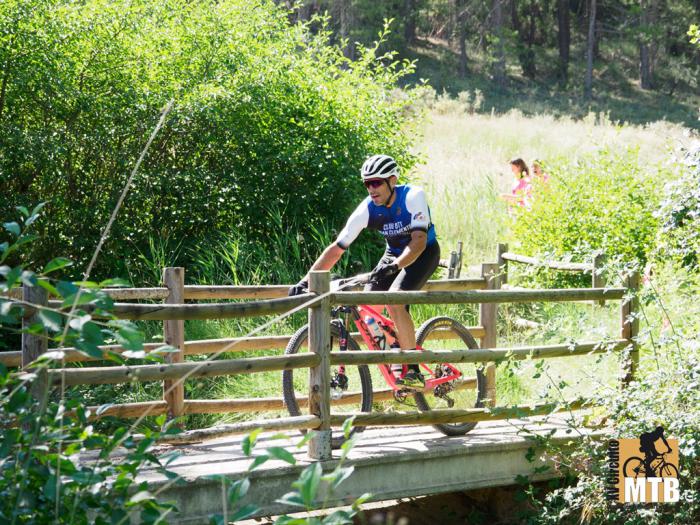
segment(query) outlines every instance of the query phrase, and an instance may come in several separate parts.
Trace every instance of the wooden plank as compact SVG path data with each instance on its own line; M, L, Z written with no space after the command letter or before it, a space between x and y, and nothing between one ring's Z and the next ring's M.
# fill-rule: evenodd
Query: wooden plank
M500 255L503 260L538 266L541 266L556 270L578 272L591 271L592 265L584 263L575 263L555 261L545 261L530 257L509 252L505 252Z
M45 366L34 369L32 365L48 348L48 337L45 329L37 334L25 332L29 327L41 321L37 311L32 315L22 320L23 332L21 338L22 349L21 356L21 365L23 370L28 371L32 370L36 372L36 377L31 384L30 390L34 398L40 401L40 405L43 409L48 399L48 379ZM46 306L48 298L46 290L39 286L31 286L23 285L22 290L23 302L42 306Z
M245 286L243 285L215 286L189 285L185 287L185 298L189 300L212 300L235 299L270 299L287 297L288 290L291 285L267 285Z
M481 339L481 348L495 348L497 345L497 303L482 303L479 308L480 310L480 325L484 327L484 335ZM490 406L496 406L496 365L490 362L485 369L486 391L486 403ZM497 263L486 263L482 265L481 273L483 278L487 281L488 290L494 290L500 288L499 268Z
M178 352L168 352L165 356L165 361L170 364L184 362L185 341L184 320L165 320L163 326L164 344L177 348ZM163 281L170 294L165 300L165 304L179 304L184 303L184 267L169 267L163 269ZM163 398L169 406L168 417L178 417L184 414L184 382L179 380L164 380L163 385Z
M144 320L162 320L177 319L188 320L221 319L262 316L284 313L301 305L312 306L316 297L312 294L304 294L294 297L239 303L184 304L174 305L164 305L115 303L111 313L121 319ZM58 301L49 301L49 307L60 308L62 303ZM89 312L94 309L89 305L81 305L81 309ZM31 313L31 308L27 308L27 313Z
M309 350L319 358L317 365L309 370L309 413L319 418L320 423L316 433L309 442L308 449L308 456L316 460L331 460L330 397L330 302L328 293L330 289L330 275L328 271L310 271L309 276L309 290L320 296L325 295L324 300L308 310L309 328L308 332Z
M221 425L214 427L187 431L174 435L161 437L157 442L161 443L180 444L200 442L205 440L225 437L238 434L245 434L253 431L259 428L265 431L278 431L296 429L312 429L317 427L320 423L320 419L313 415L307 415L303 416L289 417L268 420L260 420L250 421ZM142 439L141 435L134 435L135 440Z
M597 342L588 342L554 345L528 346L509 348L421 351L356 351L334 352L330 354L331 365L388 364L398 363L403 364L409 364L414 362L433 363L480 363L497 362L505 359L520 360L531 358L551 358L576 356L622 350L629 344L627 340L620 339L611 341Z
M497 262L501 285L506 284L508 280L508 261L503 258L503 254L508 251L508 243L497 243Z
M639 330L639 317L638 319L639 305L638 293L639 285L639 273L635 272L628 276L625 283L629 291L630 296L627 301L623 302L621 306L621 337L626 340L626 347L629 347L629 353L621 360L621 384L622 388L634 380L639 364L639 348L636 340Z
M309 353L302 354L210 361L168 364L102 367L92 367L69 369L55 369L49 371L49 384L59 384L63 372L66 385L95 384L112 384L136 381L161 381L167 379L172 379L220 376L310 367L318 365L319 359L317 355Z
M349 417L354 417L354 426L384 426L427 425L486 421L528 417L564 411L582 409L586 404L586 400L576 400L569 403L568 406L558 403L539 404L531 406L522 406L492 409L479 408L466 410L448 409L439 409L423 412L385 413L361 413L337 415L331 415L332 427L341 426Z
M566 302L599 300L606 299L610 300L621 299L626 291L622 288L595 289L589 288L573 288L567 289L532 290L488 290L444 292L440 291L433 292L417 291L383 292L333 292L332 297L333 304L346 305L373 304L461 304L498 303L522 303L556 301Z
M185 341L185 355L204 355L219 352L225 348L227 352L239 352L255 350L280 349L286 347L291 335L281 335L277 336L263 336ZM99 361L99 359L84 354L73 348L64 348L65 362L80 362ZM21 366L21 351L8 351L0 353L0 363L9 367ZM458 337L452 330L435 330L429 335L428 340L445 340L454 339ZM103 345L98 347L104 352L109 351L117 353L123 352L124 348L119 345ZM483 336L484 330L482 326L469 326L468 329L474 337L478 339ZM162 343L146 343L143 349L147 351L152 351L162 346ZM358 332L351 332L351 336L358 344L363 345L364 341ZM307 340L302 346L308 346Z

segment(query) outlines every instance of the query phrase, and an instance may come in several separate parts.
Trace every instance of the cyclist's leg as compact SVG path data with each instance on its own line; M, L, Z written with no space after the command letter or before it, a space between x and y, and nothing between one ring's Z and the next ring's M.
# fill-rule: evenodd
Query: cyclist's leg
M393 291L401 290L406 291L421 290L439 264L440 249L437 242L424 250L414 263L404 269L396 276L389 289ZM415 328L410 311L409 305L389 306L390 314L397 327L397 336L402 349L408 350L416 348ZM417 364L413 364L408 367L418 373L419 369Z

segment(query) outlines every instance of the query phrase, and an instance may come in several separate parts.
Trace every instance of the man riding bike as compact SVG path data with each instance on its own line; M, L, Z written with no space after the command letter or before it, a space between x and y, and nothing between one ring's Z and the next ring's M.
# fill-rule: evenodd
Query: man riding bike
M365 287L366 291L420 290L438 266L440 251L425 194L421 188L409 185L397 185L398 165L392 157L379 154L366 159L361 170L361 177L369 195L353 212L335 242L328 246L311 267L311 271L330 270L364 228L377 230L384 236L387 246L384 255L371 273L369 282ZM402 350L412 350L416 349L415 327L407 305L389 305L388 309L397 329L397 339ZM391 368L397 376L397 383L409 388L423 388L424 379L417 365L409 365L407 373L401 378L402 365L395 365ZM289 295L304 293L308 287L308 275L296 285L290 288Z
M665 436L663 427L657 426L653 432L642 433L640 436L640 451L645 454L644 463L646 477L655 477L657 475L651 465L654 459L655 459L661 455L656 449L655 442L660 439L662 440L667 450L666 453L670 453L671 449Z

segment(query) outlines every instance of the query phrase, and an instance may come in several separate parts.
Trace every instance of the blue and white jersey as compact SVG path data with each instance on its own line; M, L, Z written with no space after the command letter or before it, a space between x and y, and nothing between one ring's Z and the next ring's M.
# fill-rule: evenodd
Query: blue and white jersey
M378 230L385 238L390 252L395 256L399 256L410 241L412 231L425 231L427 235L427 247L436 242L436 235L434 226L432 222L424 191L420 188L407 185L396 185L395 190L396 197L391 207L375 205L369 196L359 205L351 215L336 241L341 248L347 249L360 233L365 228Z

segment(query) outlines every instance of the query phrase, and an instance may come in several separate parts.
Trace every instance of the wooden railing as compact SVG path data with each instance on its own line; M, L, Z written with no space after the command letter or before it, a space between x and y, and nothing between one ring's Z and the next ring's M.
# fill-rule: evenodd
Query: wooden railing
M164 272L164 288L107 290L115 300L134 299L164 300L163 304L115 303L113 312L118 318L162 320L165 341L179 351L168 354L168 363L150 365L65 368L48 370L44 379L45 385L115 384L136 381L163 381L164 400L111 406L101 414L128 417L166 413L173 417L187 414L271 410L283 409L282 398L203 400L185 400L183 387L185 379L306 368L310 369L308 400L310 415L253 421L185 432L168 438L172 443L199 440L212 436L245 432L259 427L266 429L312 428L318 431L309 443L309 455L316 459L330 459L330 428L342 424L349 415L332 415L332 405L353 402L360 393L349 393L337 401L330 398L330 369L333 364L347 364L467 362L486 363L487 397L492 407L496 405L495 364L505 359L550 358L629 349L628 357L623 363L622 382L631 381L638 363L636 301L628 291L637 287L637 275L632 276L622 288L595 288L539 290L501 290L498 263L482 265L481 278L429 282L422 292L330 292L328 272L311 272L311 293L292 298L286 297L287 286L246 287L232 286L184 286L184 269L167 267ZM481 340L481 349L413 352L330 352L330 309L332 305L385 304L479 304L480 325L468 329ZM574 344L532 346L516 348L497 348L496 325L498 303L622 300L620 338ZM185 355L284 347L290 336L271 336L184 342L183 320L188 319L215 319L269 315L286 312L294 308L309 309L309 352L295 355L252 357L195 362L184 362ZM355 423L363 426L448 423L512 417L507 410L489 414L485 409L463 410L445 409L422 413L400 414L357 414ZM0 361L9 366L28 366L40 351L42 336L29 333L23 335L23 351L0 353ZM236 299L244 297L257 300L243 303L185 304L185 300ZM66 363L92 360L75 349L65 349ZM539 413L547 408L519 407L517 413ZM376 399L391 399L391 390L378 390ZM33 297L32 302L53 305L49 300ZM104 346L103 350L122 351L119 346ZM25 308L26 315L32 315L32 308Z
M591 284L593 288L604 288L606 284L605 275L603 270L605 261L605 256L601 253L596 253L588 263L577 263L566 261L561 261L543 260L532 257L509 252L507 244L499 243L497 247L497 261L500 274L502 279L502 283L506 283L508 279L508 270L509 262L513 262L532 266L548 268L548 269L568 272L589 273L591 276Z

